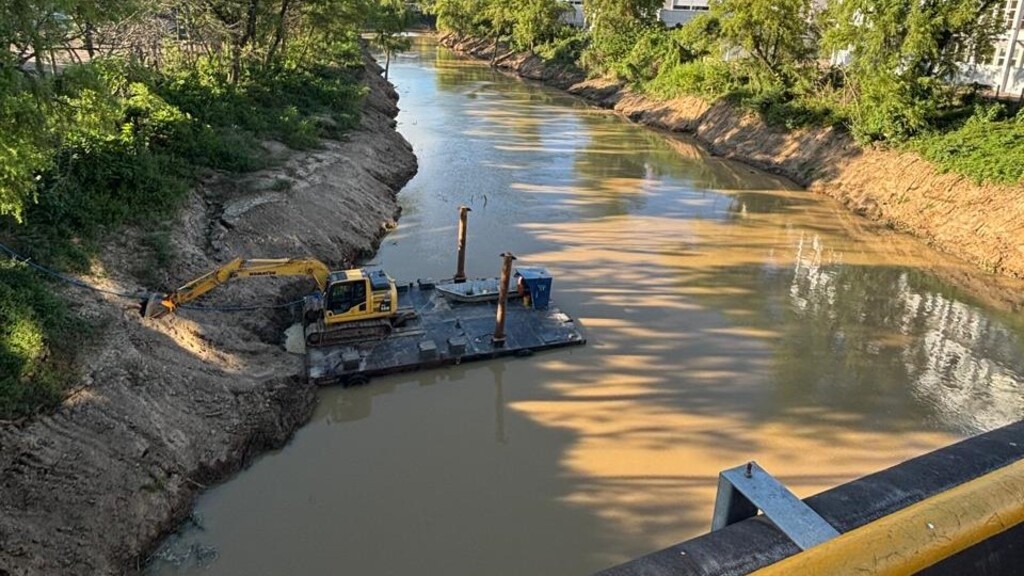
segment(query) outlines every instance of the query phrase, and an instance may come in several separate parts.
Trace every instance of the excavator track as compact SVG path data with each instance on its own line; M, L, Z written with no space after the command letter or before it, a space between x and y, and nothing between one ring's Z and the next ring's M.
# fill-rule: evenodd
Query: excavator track
M378 319L350 322L334 326L327 326L321 321L309 324L305 330L307 346L314 347L332 346L383 339L389 336L393 330L391 322L387 317Z

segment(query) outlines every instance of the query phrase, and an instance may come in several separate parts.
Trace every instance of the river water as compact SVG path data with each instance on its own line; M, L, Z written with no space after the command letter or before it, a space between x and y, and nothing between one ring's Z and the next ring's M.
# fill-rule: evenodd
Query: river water
M377 379L364 388L324 390L312 421L284 449L261 458L247 471L202 496L192 523L164 544L148 573L237 575L310 574L580 575L595 571L707 531L719 471L754 459L802 497L1024 416L1024 317L965 287L998 283L913 241L849 215L841 205L739 164L712 158L687 140L646 130L549 89L508 78L420 39L413 51L398 58L390 73L401 95L399 125L419 156L420 172L401 194L404 216L374 261L401 281L453 274L457 205L471 205L468 270L471 276L497 275L501 251L512 250L523 264L547 266L554 274L554 301L582 322L588 346L513 359Z

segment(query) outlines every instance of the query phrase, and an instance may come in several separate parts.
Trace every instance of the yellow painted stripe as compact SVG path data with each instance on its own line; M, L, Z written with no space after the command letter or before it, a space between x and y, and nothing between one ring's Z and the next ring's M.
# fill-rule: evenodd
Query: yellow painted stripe
M798 575L904 575L916 573L1024 521L1024 459L841 535L834 539L756 571L751 576Z

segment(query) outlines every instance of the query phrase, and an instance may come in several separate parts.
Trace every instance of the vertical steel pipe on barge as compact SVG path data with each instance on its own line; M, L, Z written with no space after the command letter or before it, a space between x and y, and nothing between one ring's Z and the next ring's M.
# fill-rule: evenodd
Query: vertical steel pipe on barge
M472 209L462 204L459 208L459 217L457 265L457 270L453 280L457 283L465 282L466 278L465 269L465 260L467 239L468 219L468 213Z
M501 276L499 283L499 295L497 307L496 324L494 332L492 336L492 342L495 347L503 347L505 343L505 325L506 309L508 293L508 287L511 277L511 271L512 263L516 258L512 252L508 252L501 254L503 261Z

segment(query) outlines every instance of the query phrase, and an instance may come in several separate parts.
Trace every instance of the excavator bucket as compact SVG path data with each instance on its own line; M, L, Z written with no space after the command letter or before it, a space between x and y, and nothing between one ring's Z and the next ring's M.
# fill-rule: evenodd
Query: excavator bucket
M141 302L140 309L141 315L145 318L159 318L168 314L172 311L172 308L168 307L166 301L166 295L160 294L153 294Z

